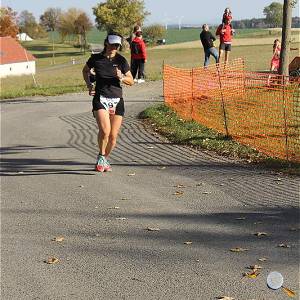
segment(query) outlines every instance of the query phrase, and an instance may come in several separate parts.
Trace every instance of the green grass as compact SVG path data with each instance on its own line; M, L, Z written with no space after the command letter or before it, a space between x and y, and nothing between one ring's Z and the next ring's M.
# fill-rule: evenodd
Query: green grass
M211 151L223 156L242 159L248 163L259 163L266 167L268 167L282 171L286 171L291 174L300 174L300 164L291 164L281 160L272 158L255 150L250 147L229 139L225 136L194 121L187 121L181 118L170 108L164 104L159 104L148 108L140 114L140 118L142 119L157 132L166 137L173 143L186 145Z
M202 29L200 28L184 28L180 30L176 29L168 29L165 36L167 45L168 44L172 44L186 42L199 40L199 36ZM281 34L277 33L279 32L274 30L260 29L236 29L235 39L244 38L252 38L273 37L271 36L276 37ZM216 29L216 27L210 27L210 31L215 35Z
M169 28L166 32L164 37L168 44L172 44L185 42L199 40L199 36L202 29L200 28L183 28L179 30L175 28ZM278 36L278 32L274 30L262 29L236 29L236 34L235 38L253 38L274 36ZM87 33L87 39L88 43L98 44L102 44L106 36L106 31L99 31L95 26L92 30ZM52 44L52 36L57 44L61 43L61 39L58 32L49 32L47 41ZM210 31L214 34L216 30L216 27L210 27ZM72 42L76 37L70 37L67 41Z

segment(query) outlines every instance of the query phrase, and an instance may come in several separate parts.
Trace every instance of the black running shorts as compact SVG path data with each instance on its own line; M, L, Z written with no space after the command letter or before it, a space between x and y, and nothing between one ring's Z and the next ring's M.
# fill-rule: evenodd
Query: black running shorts
M103 105L100 100L100 97L98 96L94 96L92 104L93 106L93 112L102 109L108 110L108 108ZM124 116L125 112L124 101L121 97L118 103L115 108L115 112L114 113L115 115Z

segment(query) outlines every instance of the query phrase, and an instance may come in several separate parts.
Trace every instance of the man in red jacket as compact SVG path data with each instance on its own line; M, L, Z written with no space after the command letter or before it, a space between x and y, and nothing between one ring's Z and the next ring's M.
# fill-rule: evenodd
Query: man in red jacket
M230 25L230 20L226 19L224 24L219 25L216 32L217 37L219 34L220 38L219 57L219 62L221 62L221 59L223 58L223 54L225 50L225 63L227 63L229 59L229 53L231 50L232 41L232 37L234 33L234 31Z
M135 38L131 41L131 72L135 82L141 83L145 82L144 78L145 78L144 72L145 66L147 59L146 47L142 37L142 32L140 27L136 30L135 34ZM138 75L138 77L136 80L136 75Z

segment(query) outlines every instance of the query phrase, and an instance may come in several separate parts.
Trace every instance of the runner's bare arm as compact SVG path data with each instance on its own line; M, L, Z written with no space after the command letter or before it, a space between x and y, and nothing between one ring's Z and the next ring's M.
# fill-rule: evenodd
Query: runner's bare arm
M134 84L133 78L131 73L129 70L124 76L118 68L117 70L117 76L121 82L127 85L131 85L130 86Z
M92 85L89 78L90 72L90 68L86 65L85 65L82 71L84 81L85 81L87 88L93 87L92 86Z
M84 80L89 91L89 95L92 95L92 97L95 93L95 91L93 91L93 87L92 83L91 83L89 78L90 72L90 68L86 65L85 65L82 71L83 77Z

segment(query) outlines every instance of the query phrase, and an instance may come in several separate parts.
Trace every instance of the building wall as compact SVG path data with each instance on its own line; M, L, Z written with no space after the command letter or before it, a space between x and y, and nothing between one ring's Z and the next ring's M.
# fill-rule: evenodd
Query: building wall
M35 74L36 72L36 70L35 61L28 61L30 62L25 62L9 64L1 64L0 67L0 78L6 77L9 76L15 76L26 75Z

